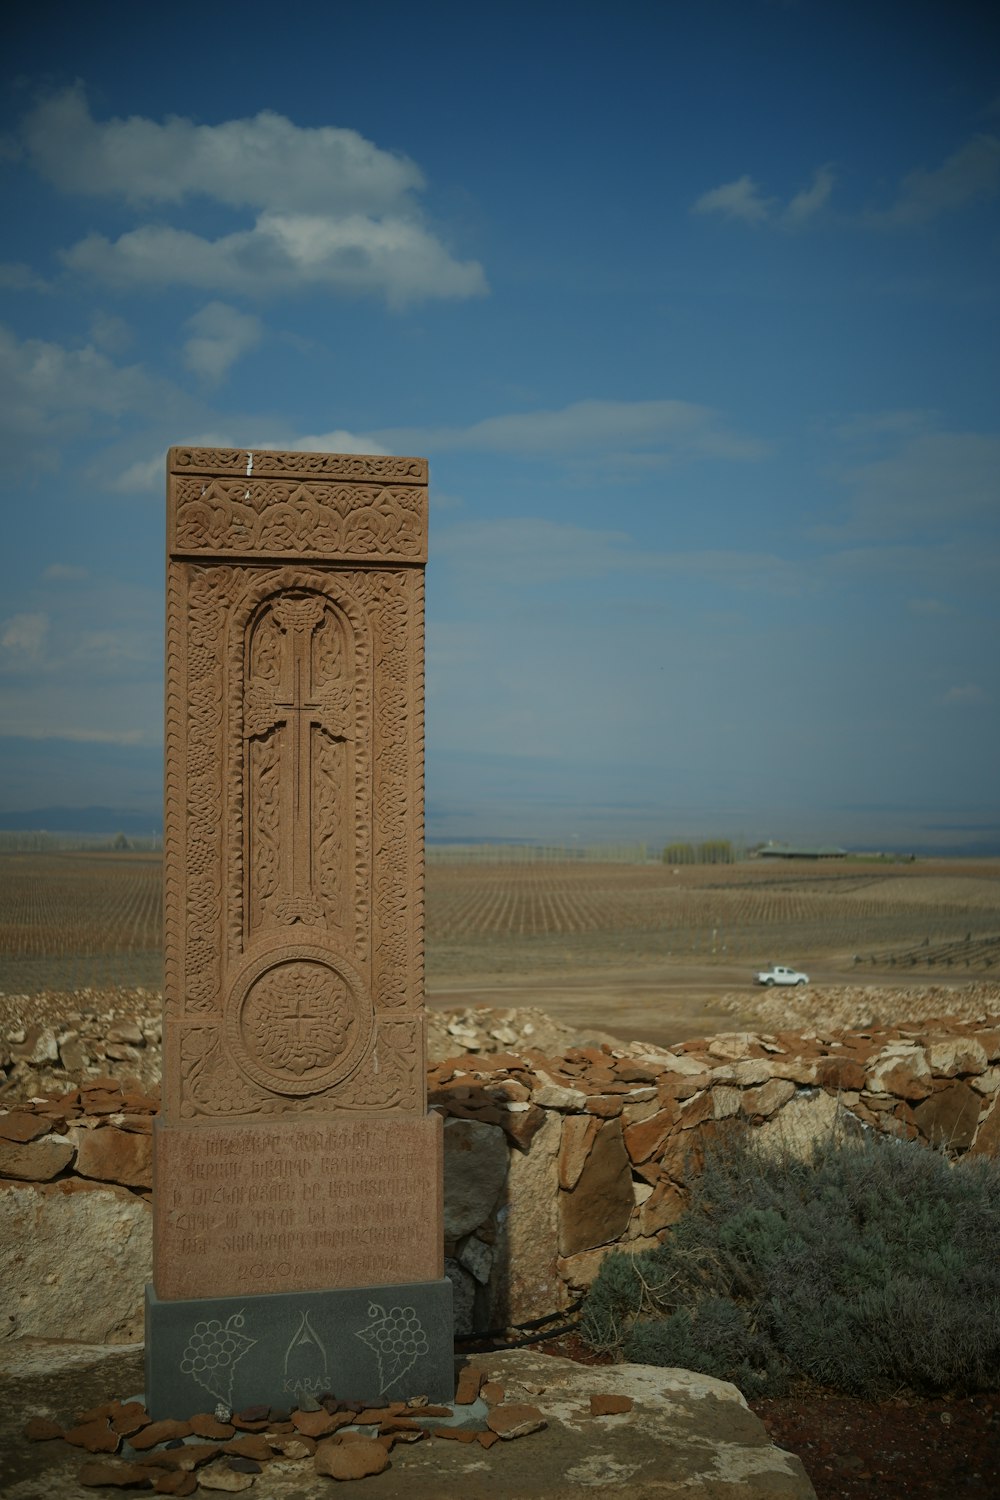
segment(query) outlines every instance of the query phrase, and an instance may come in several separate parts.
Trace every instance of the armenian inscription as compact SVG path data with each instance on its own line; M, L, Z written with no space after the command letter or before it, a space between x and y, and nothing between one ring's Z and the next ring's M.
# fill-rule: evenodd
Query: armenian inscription
M330 1285L353 1287L376 1283L432 1280L441 1274L441 1188L429 1189L426 1163L436 1157L442 1121L433 1116L400 1126L387 1117L312 1125L210 1126L195 1132L168 1132L157 1141L157 1165L165 1183L161 1231L154 1242L154 1279L160 1298L224 1296L257 1291L297 1291Z

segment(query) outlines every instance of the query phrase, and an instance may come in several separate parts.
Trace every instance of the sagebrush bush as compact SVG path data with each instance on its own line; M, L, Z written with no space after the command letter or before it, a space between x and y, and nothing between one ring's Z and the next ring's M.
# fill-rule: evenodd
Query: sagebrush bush
M854 1394L878 1396L905 1386L920 1391L997 1389L1000 1377L1000 1161L968 1156L953 1165L944 1155L919 1144L881 1135L855 1139L831 1138L805 1159L763 1153L746 1131L708 1155L703 1172L690 1182L690 1206L659 1248L635 1255L609 1254L584 1303L582 1332L589 1343L634 1361L682 1366L734 1381L746 1392L776 1394L800 1376Z

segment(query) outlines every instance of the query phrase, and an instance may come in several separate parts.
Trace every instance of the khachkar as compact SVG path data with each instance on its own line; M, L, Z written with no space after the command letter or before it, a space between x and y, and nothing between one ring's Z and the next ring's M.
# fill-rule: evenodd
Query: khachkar
M370 1403L421 1393L443 1400L453 1393L452 1287L443 1276L441 1119L427 1113L423 1034L422 765L423 572L426 559L427 474L424 460L395 457L174 448L168 456L164 1071L162 1112L154 1135L154 1285L147 1289L146 1398L154 1416L261 1403L286 1407L327 1390Z

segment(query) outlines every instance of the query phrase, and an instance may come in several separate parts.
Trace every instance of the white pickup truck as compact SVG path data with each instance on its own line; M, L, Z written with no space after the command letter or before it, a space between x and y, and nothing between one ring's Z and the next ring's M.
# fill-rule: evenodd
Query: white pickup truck
M808 984L809 978L807 974L789 967L776 964L765 970L757 972L754 976L754 982L763 986L786 985L796 986Z

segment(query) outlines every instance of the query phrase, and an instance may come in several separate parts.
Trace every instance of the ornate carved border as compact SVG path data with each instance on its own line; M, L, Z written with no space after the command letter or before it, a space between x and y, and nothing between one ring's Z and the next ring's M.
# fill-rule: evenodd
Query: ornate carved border
M245 561L252 557L336 560L423 561L426 557L426 491L419 485L315 481L284 476L240 478L227 476L175 477L170 546L174 554L228 556Z
M283 476L300 475L306 477L343 478L359 481L402 480L426 485L428 477L427 460L419 458L388 455L370 455L192 447L175 447L169 450L167 461L168 473L220 474L250 476L256 474L279 473Z

